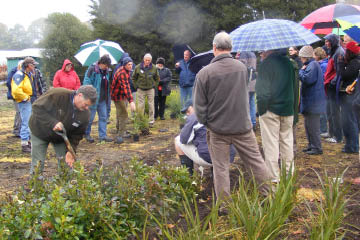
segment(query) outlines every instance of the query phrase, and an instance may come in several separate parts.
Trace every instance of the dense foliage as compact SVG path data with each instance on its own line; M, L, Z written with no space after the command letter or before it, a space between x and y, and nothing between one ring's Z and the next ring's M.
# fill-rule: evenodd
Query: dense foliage
M179 209L183 196L182 189L186 192L186 196L190 197L196 192L198 187L189 176L186 169L171 167L161 163L151 167L136 159L117 167L110 171L104 171L101 166L98 170L88 174L78 165L73 172L66 172L59 177L48 180L40 180L35 176L31 184L31 191L24 190L0 203L0 239L123 239L131 235L136 235L142 230L148 215L147 211L158 217L168 217Z
M211 49L211 41L215 33L222 30L229 32L238 26L245 23L264 18L281 18L299 21L312 11L318 8L336 2L333 0L323 0L319 1L303 0L298 1L280 0L196 0L177 1L165 0L124 0L120 1L114 0L91 0L93 4L91 13L94 17L92 23L94 27L94 35L99 38L116 41L120 43L125 50L130 53L137 63L141 60L144 53L149 52L156 58L161 56L173 63L173 57L171 54L171 49L174 44L190 44L195 51L199 52Z
M46 37L42 40L41 45L46 49L43 51L44 59L44 68L41 70L51 76L47 76L52 82L52 78L57 70L61 69L62 66L65 59L69 59L73 62L78 73L80 76L87 68L82 68L79 62L74 57L79 48L82 43L92 40L92 32L86 24L80 22L80 20L71 14L67 13L53 13L48 16L45 31Z

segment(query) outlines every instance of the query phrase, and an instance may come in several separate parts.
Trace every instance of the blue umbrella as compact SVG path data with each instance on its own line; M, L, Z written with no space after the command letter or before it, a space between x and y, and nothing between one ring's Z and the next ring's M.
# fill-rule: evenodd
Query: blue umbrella
M214 57L213 51L211 50L206 52L200 53L192 57L189 62L189 70L196 74L205 66L209 64Z
M239 26L239 27L230 33L233 43L233 47L232 51L256 51L271 50L285 48L292 46L297 46L308 45L321 39L299 24L292 21L280 19L264 19Z
M354 40L358 43L360 43L360 15L351 15L349 16L345 16L337 18L336 19L339 23L341 26L342 30Z

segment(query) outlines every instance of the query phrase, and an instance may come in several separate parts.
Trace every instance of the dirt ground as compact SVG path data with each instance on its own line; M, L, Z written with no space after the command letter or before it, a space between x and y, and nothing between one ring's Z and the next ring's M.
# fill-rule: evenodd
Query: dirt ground
M343 184L349 186L351 199L346 209L348 215L343 225L353 232L346 235L346 239L360 239L360 210L359 205L360 197L359 192L360 186L348 184L348 180L360 175L359 154L346 154L341 152L342 144L333 144L322 141L324 154L319 156L309 156L300 151L307 145L302 116L297 126L297 151L295 162L298 173L298 180L300 187L299 195L309 201L317 201L318 197L315 193L320 191L320 184L315 171L323 175L326 170L331 179L348 167ZM111 168L112 165L127 161L135 156L150 165L157 164L158 159L163 159L166 164L179 165L179 160L176 155L173 145L173 140L180 130L178 120L170 120L168 116L165 121L157 121L148 136L140 136L140 142L134 143L132 139L126 139L124 144L119 145L112 143L99 144L97 134L97 122L94 123L92 135L96 141L92 145L82 140L78 148L77 157L86 169L93 169L98 161L102 161L105 167ZM0 86L0 195L10 194L19 187L26 186L29 178L30 161L30 155L21 153L20 139L13 137L12 130L14 112L12 102L6 99L6 90L4 86ZM306 230L303 224L303 218L307 218L304 204L299 204L292 215L290 221L290 239L306 239ZM212 182L210 171L206 171L203 183L204 190L200 195L202 199L208 200L200 202L201 215L205 215L208 211L207 205L211 204ZM45 164L44 176L55 176L57 169L57 161L53 150L49 146L48 158ZM231 168L231 183L233 187L239 179L237 168L244 169L238 156ZM111 114L111 122L108 126L109 136L115 130L115 110L113 106ZM262 145L258 128L256 134L260 145ZM158 131L162 129L167 131Z

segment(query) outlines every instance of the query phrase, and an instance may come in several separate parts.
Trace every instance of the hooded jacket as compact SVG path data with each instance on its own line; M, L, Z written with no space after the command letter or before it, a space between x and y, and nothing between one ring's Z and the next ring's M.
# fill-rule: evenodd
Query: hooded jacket
M21 69L16 72L13 76L11 83L11 91L13 99L17 102L29 101L31 98L34 92L33 93L34 85L34 81L33 77L31 73L26 73L24 69Z
M68 59L65 59L61 70L58 70L55 75L53 81L53 87L62 87L71 90L77 90L80 86L81 85L80 80L77 74L74 69L72 62ZM65 67L69 64L71 64L72 67L70 71L68 72L65 71Z
M329 54L328 52L329 58L328 63L326 71L324 75L324 82L325 86L331 85L335 88L339 82L341 77L337 75L338 67L338 57L340 56L344 56L344 52L343 48L339 45L339 40L337 35L333 34L329 34L325 36L325 39L329 41L331 44L331 49L329 49Z

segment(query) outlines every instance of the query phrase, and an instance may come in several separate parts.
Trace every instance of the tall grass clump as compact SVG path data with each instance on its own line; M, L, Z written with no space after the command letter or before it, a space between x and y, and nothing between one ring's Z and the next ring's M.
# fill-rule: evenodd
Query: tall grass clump
M172 90L170 94L167 98L166 101L166 105L167 105L170 112L170 117L174 119L180 116L181 106L180 96L180 92L177 88L176 90Z
M274 191L270 190L270 193L266 196L261 195L258 190L254 180L250 181L249 183L245 183L243 175L240 176L239 183L239 189L233 194L232 199L229 204L230 220L234 228L239 227L243 233L245 239L253 240L262 239L277 239L281 233L285 232L287 224L286 221L292 212L296 204L296 193L297 189L296 178L296 172L294 173L290 170L287 175L285 168L281 170L280 182L271 186L275 189Z
M343 239L346 231L342 226L343 221L346 216L344 212L348 200L346 196L350 188L341 186L345 170L342 174L337 177L333 179L329 178L326 172L323 180L317 172L316 173L321 184L322 189L323 197L321 197L319 202L316 202L316 212L312 209L309 202L307 202L307 207L311 220L309 224L305 222L310 234L309 239L314 240L322 240Z

